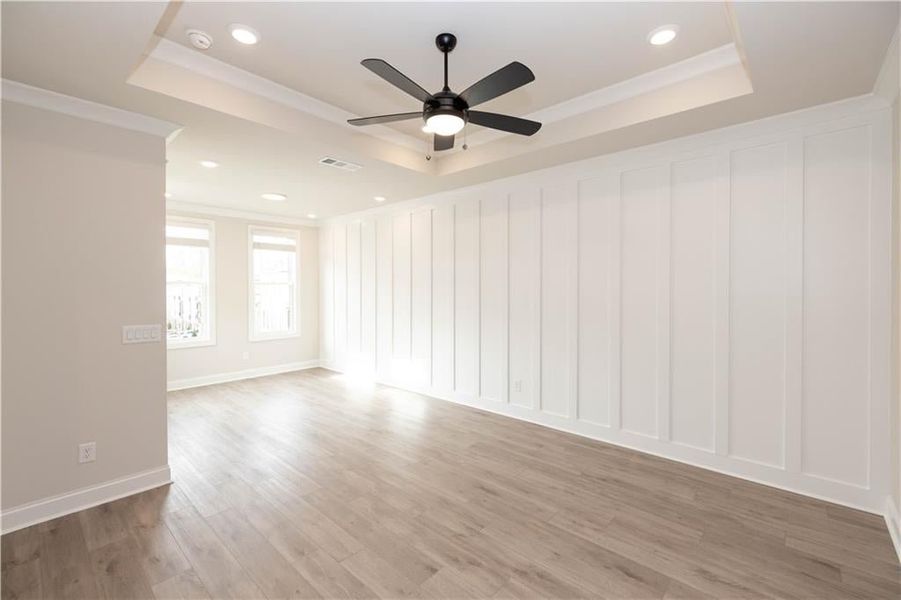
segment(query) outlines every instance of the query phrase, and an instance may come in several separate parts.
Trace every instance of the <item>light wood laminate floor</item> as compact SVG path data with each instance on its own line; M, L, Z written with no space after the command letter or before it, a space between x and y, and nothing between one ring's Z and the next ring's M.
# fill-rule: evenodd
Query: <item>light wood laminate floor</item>
M484 412L385 387L360 387L331 372L316 370L170 393L170 458L175 484L2 536L2 598L10 598L606 598L901 598L901 574L882 518Z

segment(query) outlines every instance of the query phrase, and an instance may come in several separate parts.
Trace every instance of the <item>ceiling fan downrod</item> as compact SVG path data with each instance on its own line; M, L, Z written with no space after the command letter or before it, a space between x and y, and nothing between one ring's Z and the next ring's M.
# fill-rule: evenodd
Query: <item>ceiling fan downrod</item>
M453 51L456 46L457 40L456 36L450 33L442 33L437 36L435 42L439 50L443 53L444 63L444 83L443 92L451 92L448 83L448 54Z

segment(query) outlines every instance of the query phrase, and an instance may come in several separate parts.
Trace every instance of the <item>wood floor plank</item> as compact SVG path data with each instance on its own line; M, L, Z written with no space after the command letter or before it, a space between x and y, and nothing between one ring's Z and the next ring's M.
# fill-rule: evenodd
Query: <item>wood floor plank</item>
M196 573L192 570L188 570L153 586L152 590L156 600L211 600L211 596Z
M417 596L424 599L445 600L483 597L482 593L470 585L468 579L450 566L445 566L420 585Z
M321 550L316 550L295 559L292 563L297 570L319 593L322 598L374 598L375 593L327 553Z
M235 509L230 509L207 518L207 522L241 564L267 598L318 598L319 594L263 536Z
M190 564L169 529L162 522L152 526L138 526L131 529L130 534L134 540L136 557L140 563L151 585L163 582L189 570Z
M416 593L419 586L378 556L377 554L367 549L363 549L340 562L351 574L361 581L379 597L384 599L413 597Z
M0 557L2 557L2 576L0 576L0 599L5 600L21 599L25 600L38 599L43 597L41 578L40 560L41 554L40 550L41 538L39 528L35 527L29 527L3 536L0 545Z
M78 514L64 516L42 524L38 526L41 532L41 544L40 542L42 592L45 598L68 598L92 600L99 597L100 593L94 575L86 543Z
M201 515L192 508L178 511L167 517L167 526L173 535L207 590L216 598L259 598L263 596L262 592L250 578L242 567L219 539Z
M355 387L345 377L319 369L170 393L169 442L174 484L2 536L2 600L17 598L238 598L613 598L682 600L692 598L901 599L901 569L881 517L409 392L379 386Z
M123 517L127 501L119 500L84 510L77 514L81 524L86 544L89 550L93 550L111 543L125 539L128 535L128 527Z
M140 562L137 557L138 551L136 543L132 537L126 536L99 548L92 550L90 554L94 570L94 574L103 597L109 600L118 600L122 598L153 598L153 593Z
M266 482L270 485L263 486L265 497L277 507L297 529L337 560L342 560L362 548L359 542L345 530L321 512L305 502L300 498L291 496L290 490L286 490L276 483Z

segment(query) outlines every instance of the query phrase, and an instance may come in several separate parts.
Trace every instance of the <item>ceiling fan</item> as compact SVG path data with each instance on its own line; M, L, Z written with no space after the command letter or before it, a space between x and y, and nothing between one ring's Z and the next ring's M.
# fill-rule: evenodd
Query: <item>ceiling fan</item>
M531 136L541 128L541 123L508 115L472 110L471 107L493 99L516 89L534 80L534 75L528 67L515 61L478 81L459 94L452 92L448 85L448 54L455 48L457 40L453 34L443 33L436 37L436 46L444 55L444 86L441 91L431 94L382 59L369 58L362 61L362 65L388 82L424 103L422 111L349 119L348 123L357 126L389 123L422 117L426 124L426 131L434 133L434 151L453 149L455 134L462 130L467 122L490 128L521 135Z

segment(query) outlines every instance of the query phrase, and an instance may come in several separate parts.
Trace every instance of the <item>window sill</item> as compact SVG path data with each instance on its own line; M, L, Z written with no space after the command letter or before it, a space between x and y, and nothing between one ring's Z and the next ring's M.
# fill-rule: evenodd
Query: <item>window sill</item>
M215 340L199 340L195 341L189 341L167 342L167 350L174 350L215 346L216 344Z
M249 342L262 342L295 338L301 337L299 332L294 333L278 334L265 335L261 336L249 336Z

